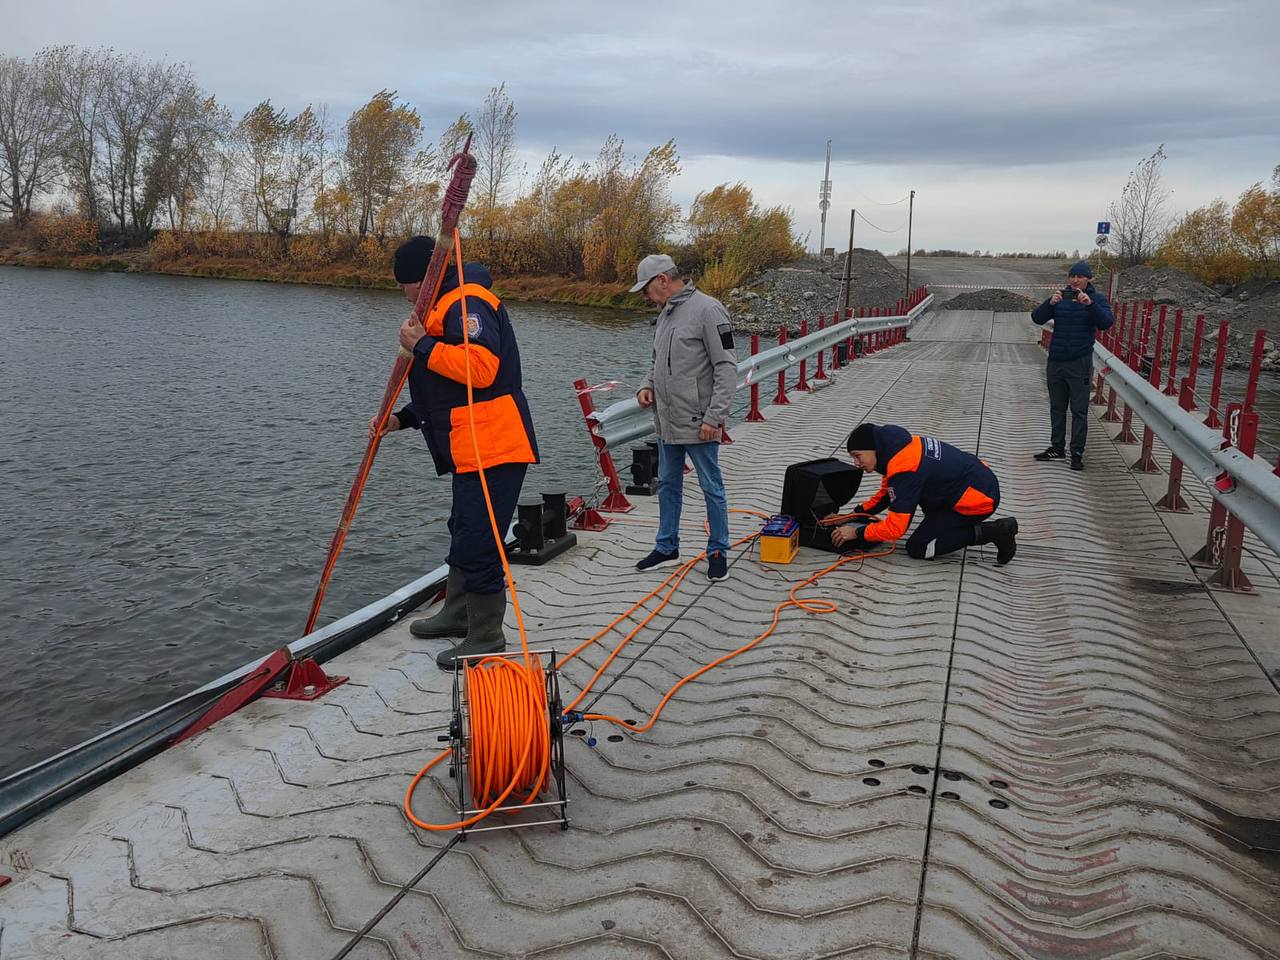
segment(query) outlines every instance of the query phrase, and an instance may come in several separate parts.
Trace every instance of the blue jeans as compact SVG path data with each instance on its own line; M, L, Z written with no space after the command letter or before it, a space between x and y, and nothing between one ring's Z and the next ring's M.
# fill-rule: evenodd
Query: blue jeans
M656 549L664 553L673 554L679 552L679 527L682 507L685 455L692 461L704 495L710 531L707 554L718 551L728 554L728 509L724 484L718 461L719 442L687 444L659 444L659 497L660 517Z

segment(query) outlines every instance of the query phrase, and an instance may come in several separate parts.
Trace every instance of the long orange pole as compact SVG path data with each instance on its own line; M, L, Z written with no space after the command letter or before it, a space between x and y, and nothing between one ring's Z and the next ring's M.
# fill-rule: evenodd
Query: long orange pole
M303 636L311 633L315 626L328 584L350 528L380 444L382 432L405 385L413 357L402 347L394 364L379 408L376 430L369 440L362 460L350 490L337 528L332 538L303 632ZM436 244L413 309L413 317L421 322L435 304L449 257L452 238L461 213L465 206L477 167L476 161L469 151L470 136L462 148L449 162L454 171L441 206L441 224Z

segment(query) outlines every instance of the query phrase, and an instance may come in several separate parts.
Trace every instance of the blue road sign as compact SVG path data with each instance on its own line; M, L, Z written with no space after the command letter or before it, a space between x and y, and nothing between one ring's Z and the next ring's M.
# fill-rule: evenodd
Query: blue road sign
M1103 220L1097 223L1097 233L1100 235L1109 235L1111 223Z

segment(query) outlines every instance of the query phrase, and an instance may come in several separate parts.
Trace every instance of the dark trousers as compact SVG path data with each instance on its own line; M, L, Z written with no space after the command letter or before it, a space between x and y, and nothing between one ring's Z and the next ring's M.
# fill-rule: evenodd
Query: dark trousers
M907 540L906 549L909 556L916 559L934 559L975 543L975 527L989 518L993 513L978 516L962 514L950 509L927 512L918 527Z
M451 514L448 523L451 539L447 562L464 573L464 589L469 593L492 594L504 590L504 577L478 473L453 473ZM505 464L486 469L485 473L499 534L505 538L516 508L528 464Z
M1047 360L1046 379L1050 402L1051 434L1050 446L1061 451L1065 448L1066 411L1069 404L1072 417L1072 429L1070 451L1073 456L1083 456L1088 428L1089 408L1089 383L1092 370L1092 352L1076 359L1064 361L1051 359Z

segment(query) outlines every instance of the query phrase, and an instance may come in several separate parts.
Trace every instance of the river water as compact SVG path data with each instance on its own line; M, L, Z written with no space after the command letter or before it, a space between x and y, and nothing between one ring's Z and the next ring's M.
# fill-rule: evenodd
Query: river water
M0 618L5 665L0 678L0 777L140 713L297 637L374 412L397 349L396 330L409 309L396 293L166 277L1 268L0 273L0 485L4 536L0 544ZM543 462L530 470L524 491L591 492L599 477L571 381L623 381L618 393L598 395L601 405L631 394L649 356L652 331L647 316L557 305L512 304ZM447 548L448 479L435 477L420 434L406 431L385 440L325 601L322 624L360 607L440 564ZM1280 384L1271 376L1259 401L1269 442L1280 442ZM1243 377L1229 373L1224 395L1238 400Z
M395 293L200 279L5 268L0 269L0 476L5 534L0 547L0 618L5 667L0 676L0 775L35 761L180 694L300 635L325 554L398 347L395 332L409 308ZM645 315L555 305L512 304L526 382L544 462L530 469L524 489L589 493L599 477L571 381L623 380L619 396L629 396L649 356L652 330ZM405 431L385 439L324 604L322 624L378 598L442 562L447 546L448 478L436 478L420 433Z

